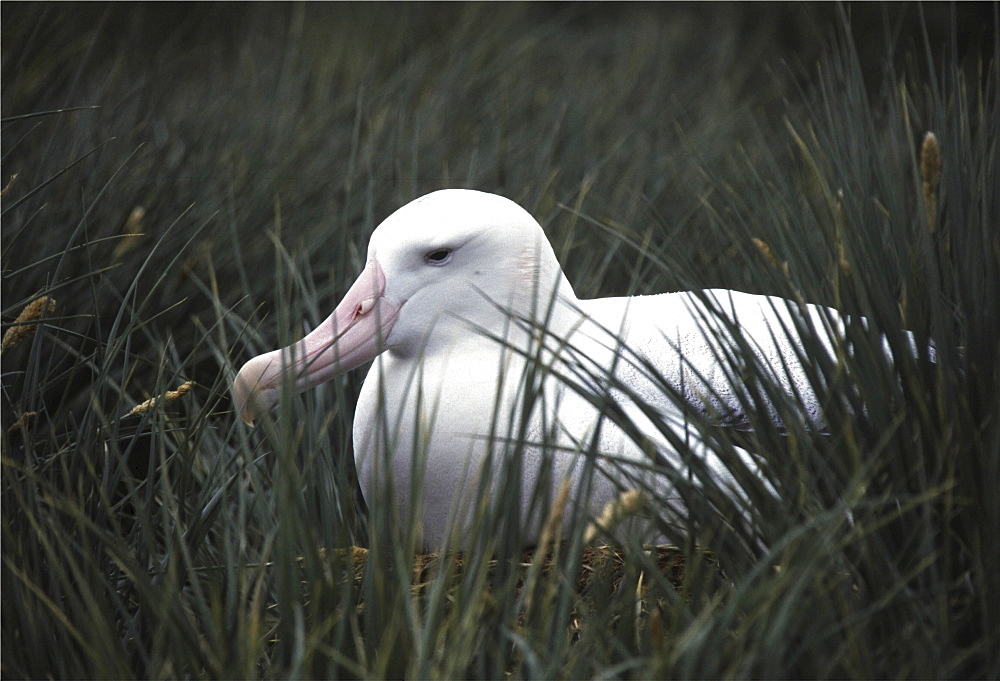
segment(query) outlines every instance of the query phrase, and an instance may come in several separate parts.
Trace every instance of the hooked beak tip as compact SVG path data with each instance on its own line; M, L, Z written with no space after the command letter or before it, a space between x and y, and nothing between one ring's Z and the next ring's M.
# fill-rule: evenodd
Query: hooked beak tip
M255 419L262 409L260 403L262 399L266 399L262 393L267 393L266 389L261 384L264 375L259 358L253 358L242 367L235 380L232 387L232 399L235 412L246 425L253 427Z
M255 418L269 410L277 403L284 377L289 385L289 394L296 393L330 379L370 360L385 349L384 342L396 320L401 304L384 297L385 277L378 262L373 258L328 319L295 344L250 359L239 371L232 386L232 399L235 412L245 424L252 427Z

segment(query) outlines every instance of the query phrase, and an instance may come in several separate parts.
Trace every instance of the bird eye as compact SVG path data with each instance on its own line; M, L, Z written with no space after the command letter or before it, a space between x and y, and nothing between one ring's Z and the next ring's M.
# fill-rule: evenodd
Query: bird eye
M427 253L424 258L426 263L432 265L442 265L448 262L452 254L452 249L444 248L433 250Z

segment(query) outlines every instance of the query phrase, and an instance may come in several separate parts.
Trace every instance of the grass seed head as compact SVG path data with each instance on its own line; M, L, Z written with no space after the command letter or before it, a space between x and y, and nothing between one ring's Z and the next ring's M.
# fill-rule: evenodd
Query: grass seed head
M937 207L937 193L940 182L941 168L940 151L936 137L933 132L926 132L921 150L920 168L923 182L922 187L930 228L932 232L936 229Z
M538 546L538 553L543 554L547 552L549 545L554 543L559 534L559 528L561 527L563 514L569 498L570 482L568 478L563 481L556 499L551 508L543 528L541 534Z
M55 311L56 302L53 298L46 296L41 296L30 303L24 308L13 324L4 334L0 344L0 352L5 351L31 336L35 332L37 325L36 321L40 319L46 314L50 314Z
M37 416L37 412L33 411L27 411L22 413L18 420L9 427L8 432L12 434L20 432L23 433L29 430Z
M584 545L591 544L596 538L599 532L608 530L625 517L635 513L638 509L642 500L642 492L636 488L624 492L606 505L598 519L589 525L584 534Z
M760 238L754 237L752 240L756 247L773 266L778 267L779 265L768 244Z
M126 414L126 416L140 415L144 414L156 406L161 400L166 403L174 401L178 399L191 390L194 384L194 381L187 381L179 386L176 390L169 391L161 397L154 397L146 400L135 407Z
M838 189L836 202L837 216L836 247L839 267L845 274L849 274L850 270L850 264L847 257L844 239L848 223L846 211L844 207L844 193L843 189Z
M112 252L112 259L117 259L124 255L135 247L138 241L137 237L142 236L143 223L146 212L144 206L136 206L130 213L124 225L122 237Z
M9 189L11 188L18 176L15 172L10 178L8 182L0 192L0 198L6 195Z
M779 262L766 242L759 238L753 236L752 241L757 248L766 259L787 278L790 278L790 268L787 261Z

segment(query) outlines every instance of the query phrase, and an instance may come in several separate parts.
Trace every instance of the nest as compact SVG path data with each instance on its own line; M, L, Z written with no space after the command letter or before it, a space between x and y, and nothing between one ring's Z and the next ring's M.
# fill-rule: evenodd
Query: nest
M577 589L582 593L597 583L609 585L613 591L619 589L628 570L628 556L622 547L606 545L584 547L577 578ZM463 575L466 567L466 556L461 551L447 554L431 553L417 555L413 564L412 587L417 594L433 580L445 574L452 579L458 579ZM657 568L675 590L681 590L684 583L686 562L682 551L676 547L666 546L654 546L645 550ZM534 548L525 550L515 566L522 572L518 586L523 586L524 580L533 567L541 576L551 576L557 567L557 553L551 551L541 552ZM324 553L330 559L329 553L335 553L338 560L349 561L353 566L353 578L358 583L362 578L367 564L369 552L366 548L354 546ZM719 579L725 579L713 553L706 550L703 554L704 563L714 567ZM491 574L497 572L500 561L492 558L487 566Z

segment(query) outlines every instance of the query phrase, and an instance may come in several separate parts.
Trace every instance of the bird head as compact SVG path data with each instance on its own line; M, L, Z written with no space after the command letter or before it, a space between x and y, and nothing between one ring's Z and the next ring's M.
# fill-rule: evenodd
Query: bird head
M368 362L386 349L408 358L451 343L474 328L496 329L506 323L509 312L534 316L556 295L576 299L538 222L519 205L503 197L478 191L451 189L433 192L400 208L377 227L370 239L365 268L325 322L295 344L251 359L240 369L233 387L233 400L245 423L275 405L283 381L292 381L293 392L300 392Z

